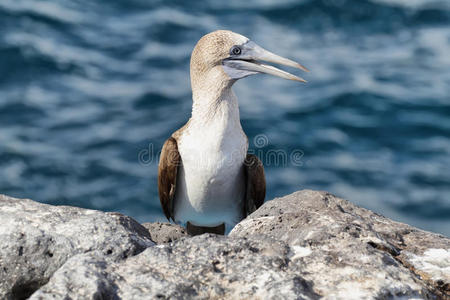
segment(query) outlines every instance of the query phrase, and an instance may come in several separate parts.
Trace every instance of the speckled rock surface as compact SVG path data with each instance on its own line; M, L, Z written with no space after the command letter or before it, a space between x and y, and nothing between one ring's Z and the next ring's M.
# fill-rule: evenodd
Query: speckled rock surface
M266 203L254 213L236 226L230 234L231 236L252 238L262 234L280 241L284 241L291 247L303 264L301 275L307 280L314 282L314 289L318 294L331 298L336 297L344 299L346 294L353 295L357 298L422 297L420 298L449 297L450 271L450 239L440 235L420 230L411 226L393 221L325 192L304 190Z
M119 214L100 212L69 207L55 207L26 200L0 197L0 217L6 226L0 227L0 283L1 299L22 299L34 292L30 299L224 299L449 299L450 251L450 239L390 220L327 193L305 190L270 201L236 226L229 236L205 235L190 237L179 226L166 223L145 223L145 228L129 218ZM154 245L151 238L159 244Z
M154 223L143 223L142 225L149 231L151 238L155 243L160 244L172 242L188 235L184 227L182 227L176 224L168 223L156 222Z
M312 290L312 283L306 281L289 266L289 248L284 243L265 238L251 240L243 238L230 238L206 234L191 238L183 238L174 243L155 246L123 262L107 264L100 256L85 255L72 259L55 274L48 284L35 293L31 299L42 299L70 297L75 299L81 294L84 299L127 299L275 299L316 299L320 297Z
M96 250L101 251L105 258L112 260L120 260L138 253L154 244L145 228L129 217L116 213L108 213L72 207L46 205L30 200L13 198L0 195L0 299L24 299L49 280L53 273L57 270L71 257L77 254Z

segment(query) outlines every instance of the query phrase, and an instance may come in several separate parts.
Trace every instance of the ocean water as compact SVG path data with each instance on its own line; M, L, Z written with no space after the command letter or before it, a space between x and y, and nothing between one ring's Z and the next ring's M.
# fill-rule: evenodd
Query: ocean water
M240 103L242 125L249 138L251 150L262 157L266 166L267 200L305 188L325 190L389 217L429 230L450 235L450 2L446 0L346 0L178 1L114 0L110 1L64 0L35 1L1 0L0 5L0 193L18 197L28 197L45 203L70 205L129 214L141 222L164 220L157 195L157 168L158 152L166 138L190 118L191 94L189 80L189 58L196 41L204 34L217 29L229 29L247 36L263 47L283 56L299 61L312 71L307 74L287 69L307 78L308 85L260 74L240 81L234 87Z

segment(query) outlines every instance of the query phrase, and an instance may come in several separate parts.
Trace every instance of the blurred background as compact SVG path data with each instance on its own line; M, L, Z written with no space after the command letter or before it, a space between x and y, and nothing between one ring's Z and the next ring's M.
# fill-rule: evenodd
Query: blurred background
M183 1L114 0L109 1L67 0L38 1L0 0L0 193L37 200L45 203L71 205L127 214L142 222L164 220L157 195L157 168L158 152L166 138L189 119L191 107L189 68L190 53L200 36L217 29L229 29L247 36L260 45L280 55L299 61L313 71L308 74L289 69L309 80L306 85L260 74L240 81L233 87L240 101L242 125L249 138L251 150L260 153L280 149L289 153L301 150L301 163L265 164L268 184L267 200L305 188L325 190L391 218L450 236L450 2L446 0L339 0ZM253 142L257 135L266 138L261 145Z

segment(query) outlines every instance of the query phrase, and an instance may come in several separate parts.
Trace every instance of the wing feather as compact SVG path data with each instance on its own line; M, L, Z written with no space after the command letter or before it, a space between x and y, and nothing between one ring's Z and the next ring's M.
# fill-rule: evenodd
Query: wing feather
M250 214L260 207L264 202L265 195L266 191L266 184L263 164L258 157L252 154L247 154L244 164L245 173L246 177L246 195L244 203L244 218Z
M170 222L170 219L174 220L174 211L173 207L176 188L176 183L178 168L181 162L181 158L178 149L177 142L174 137L170 137L164 144L161 153L158 170L158 187L160 202L165 215Z

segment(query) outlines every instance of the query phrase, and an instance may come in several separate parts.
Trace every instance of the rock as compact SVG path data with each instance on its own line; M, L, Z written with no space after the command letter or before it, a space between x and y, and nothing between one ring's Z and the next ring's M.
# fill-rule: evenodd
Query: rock
M33 292L30 299L151 299L155 298L194 299L320 299L450 299L449 287L450 263L450 240L444 236L420 230L405 224L395 222L327 193L306 190L270 201L236 226L228 237L206 234L194 237L187 236L182 228L172 224L160 223L147 223L144 228L131 219L121 215L67 207L54 207L33 202L3 197L0 202L0 218L6 225L0 229L1 246L0 251L0 298L13 299L25 298ZM160 244L155 247L150 237Z
M229 235L233 237L246 237L250 239L262 235L287 243L294 253L290 260L300 260L302 266L300 276L314 283L314 291L328 298L348 298L350 294L357 298L365 298L416 297L431 298L435 295L442 298L450 296L449 286L450 282L450 239L438 234L423 231L405 224L398 223L325 192L305 190L267 202L261 208L237 225Z
M142 225L149 231L151 238L154 242L158 244L167 243L180 239L182 237L188 236L187 232L186 232L185 228L175 224L169 223L156 222L154 223L143 223Z
M189 238L183 238L173 243L152 247L125 261L109 264L99 256L85 255L74 257L58 270L48 284L35 293L30 299L60 299L64 298L101 299L244 299L316 299L320 296L313 291L312 283L307 281L289 266L289 248L285 243L265 238L251 240L244 238L230 238L208 234Z
M55 271L59 269L69 258L78 254L97 250L101 252L105 258L114 261L120 260L139 253L153 244L147 230L131 218L117 213L108 213L72 207L47 205L24 199L17 199L0 195L0 299L25 299L41 286L46 284Z
M113 282L114 274L110 274L107 270L108 266L115 265L114 262L107 261L101 253L93 251L85 254L79 254L72 257L58 270L53 275L49 283L42 287L28 299L38 299L42 300L47 299L118 299L116 292L117 288Z

